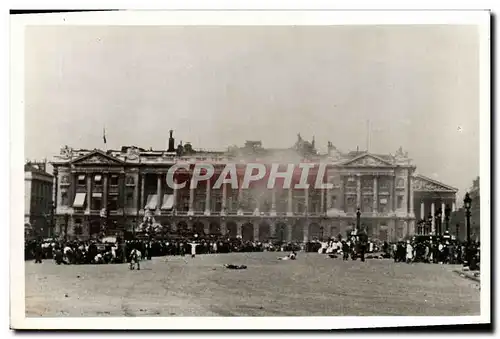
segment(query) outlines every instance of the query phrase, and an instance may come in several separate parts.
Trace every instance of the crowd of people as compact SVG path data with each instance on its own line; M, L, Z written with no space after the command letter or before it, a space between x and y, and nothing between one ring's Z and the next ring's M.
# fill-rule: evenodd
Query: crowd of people
M130 254L135 250L139 251L144 259L162 256L178 256L204 254L239 252L257 252L270 251L295 253L299 251L324 253L334 257L340 257L344 260L353 260L369 258L392 259L396 262L421 263L461 264L467 260L473 260L475 265L479 267L480 257L479 244L472 244L468 250L466 244L453 241L447 237L421 238L415 237L411 240L392 243L371 241L360 234L346 239L331 239L327 242L313 241L305 244L295 243L263 242L242 241L241 239L178 239L162 240L148 239L123 241L119 238L112 242L104 242L95 240L83 241L66 241L58 239L34 240L25 242L25 259L41 263L43 259L54 259L57 264L105 264L131 262Z

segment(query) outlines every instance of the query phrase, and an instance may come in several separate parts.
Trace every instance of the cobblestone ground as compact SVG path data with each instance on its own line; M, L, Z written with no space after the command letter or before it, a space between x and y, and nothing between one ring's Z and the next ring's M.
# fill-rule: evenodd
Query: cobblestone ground
M32 316L281 316L384 315L480 315L480 293L478 284L453 272L453 268L442 265L395 263L391 260L343 261L315 253L308 254L300 253L297 261L277 261L278 253L262 253L243 253L212 255L200 255L193 259L189 257L164 257L142 262L141 271L130 271L126 265L93 265L57 266L51 261L45 261L41 264L26 262L26 316ZM247 264L247 270L230 270L223 268L223 264Z

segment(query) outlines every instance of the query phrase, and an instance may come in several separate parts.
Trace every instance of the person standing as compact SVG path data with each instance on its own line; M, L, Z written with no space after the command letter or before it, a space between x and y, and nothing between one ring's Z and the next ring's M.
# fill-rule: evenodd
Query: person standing
M414 251L413 247L410 242L410 240L407 240L406 249L406 261L407 263L411 263L413 260L413 251Z
M43 249L41 243L36 243L35 246L34 254L35 258L35 263L42 263L43 251Z
M346 261L348 260L349 256L349 244L344 240L343 239L342 244L343 260Z
M195 258L196 252L196 248L199 244L192 242L194 243L190 243L191 247L191 257L194 258Z

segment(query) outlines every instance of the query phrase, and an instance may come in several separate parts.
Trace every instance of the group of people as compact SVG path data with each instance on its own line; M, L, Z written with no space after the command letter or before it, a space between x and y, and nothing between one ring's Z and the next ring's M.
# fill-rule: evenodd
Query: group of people
M423 240L418 238L393 243L372 241L358 234L346 239L331 239L327 242L312 241L306 244L243 241L239 239L183 239L161 240L132 240L122 241L118 239L113 243L103 243L95 240L83 241L65 241L52 239L47 241L26 241L25 246L25 256L27 260L35 259L35 263L41 263L43 259L54 259L57 264L106 264L132 262L138 263L142 259L148 259L159 256L177 256L218 253L241 252L254 252L273 251L290 252L288 256L282 258L282 260L295 260L298 251L326 253L333 257L341 256L343 260L355 260L359 258L364 262L366 254L378 253L377 258L392 258L395 262L461 264L467 260L473 260L476 265L480 262L480 247L478 243L467 248L465 243L459 243L445 237L438 237Z
M296 243L279 244L270 242L261 242L241 241L241 239L199 239L186 238L171 240L132 240L109 242L101 242L96 240L80 241L74 240L66 241L58 239L34 240L25 242L25 260L35 259L35 263L41 263L43 259L54 259L57 264L108 264L129 262L133 250L140 252L142 258L147 259L162 256L178 256L204 254L239 252L288 251L297 251L303 249Z
M437 239L434 241L430 240L420 241L413 241L400 242L392 244L392 256L395 262L406 262L410 263L414 262L427 263L458 264L462 264L466 261L467 247L467 243L454 242L442 239ZM479 243L474 243L468 248L475 263L480 263L480 248Z

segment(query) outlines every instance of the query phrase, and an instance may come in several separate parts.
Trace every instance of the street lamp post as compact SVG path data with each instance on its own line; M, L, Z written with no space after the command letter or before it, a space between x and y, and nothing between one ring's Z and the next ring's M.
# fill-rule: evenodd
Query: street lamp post
M321 235L321 239L319 240L323 241L324 237L324 227L322 226L320 226Z
M471 211L470 213L471 205L471 199L468 192L467 192L464 199L464 205L466 212L466 224L467 240L468 245L470 242L470 223Z
M357 209L356 216L356 232L359 231L360 225L360 218L361 214L359 206Z
M464 199L464 203L466 218L466 235L467 239L466 246L466 258L467 266L471 266L471 255L470 228L470 218L471 214L470 210L471 206L471 199L468 192L467 192Z
M431 213L430 212L428 218L427 222L427 226L428 232L426 233L431 234L432 232L432 222L433 218Z

